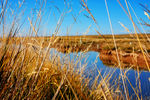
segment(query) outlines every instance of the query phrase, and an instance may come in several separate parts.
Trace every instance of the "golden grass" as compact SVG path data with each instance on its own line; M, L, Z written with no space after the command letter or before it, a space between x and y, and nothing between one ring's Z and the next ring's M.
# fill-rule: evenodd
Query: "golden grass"
M139 82L139 86L134 88L126 74L130 68L124 71L124 69L121 64L119 56L120 51L131 53L142 53L146 62L147 60L145 56L149 56L150 48L149 41L148 39L150 36L149 34L143 35L140 31L138 35L137 29L139 30L133 21L129 9L128 4L125 0L126 6L128 11L126 11L122 4L118 1L121 6L132 22L135 30L135 34L125 35L114 35L110 18L109 11L106 0L105 1L107 11L111 29L113 35L103 35L100 31L99 25L87 4L86 0L81 0L81 4L83 8L89 15L98 29L94 29L98 35L84 36L55 36L58 34L66 13L65 10L61 14L56 26L55 32L54 32L52 37L38 37L38 32L40 28L40 23L42 20L42 16L41 12L44 11L46 0L40 0L43 1L39 3L39 7L40 7L37 11L37 16L33 15L33 19L27 16L29 23L29 37L15 37L19 30L22 25L16 25L19 15L24 12L19 13L19 9L23 6L24 0L21 4L19 1L19 6L16 14L10 25L10 30L8 30L8 34L5 33L5 20L7 20L7 6L8 0L1 1L0 23L3 35L0 39L0 99L50 99L54 100L57 99L61 99L65 100L68 99L99 100L106 99L104 100L123 99L130 99L127 86L126 85L126 79L135 93L137 99L144 99L137 91L141 90L140 79ZM116 51L119 66L121 74L118 79L112 87L109 82L114 72L108 72L108 75L102 76L101 72L96 66L92 66L98 71L98 74L93 81L93 84L90 84L90 78L85 78L84 73L83 75L84 69L88 64L81 66L77 66L80 61L82 57L75 62L64 59L68 56L61 57L57 54L53 55L49 52L51 48L55 48L59 51L64 51L68 53L76 51L76 52L81 51L85 52L90 51L94 51L99 52L103 50L111 50ZM131 31L121 23L120 24L129 32ZM121 91L120 87L122 84L124 87L124 91ZM138 75L139 79L139 68L137 66ZM118 82L122 79L123 84ZM145 15L149 18L147 11ZM66 1L63 2L66 4ZM149 68L148 63L147 66Z
M59 55L58 57L52 57L53 59L49 58L51 54L47 54L46 58L44 60L44 56L46 52L45 50L40 50L36 49L27 42L26 44L22 45L12 44L9 40L7 45L3 42L0 43L4 44L6 45L1 46L1 58L0 60L1 64L1 68L0 73L1 73L0 92L0 98L3 99L33 99L31 98L38 99L70 99L93 99L108 98L112 97L112 95L109 91L113 92L113 90L109 89L109 88L105 82L105 80L104 80L97 86L93 85L93 90L89 89L88 85L89 79L84 78L80 73L79 69L74 70L77 66L71 63L71 62L67 64L61 63ZM16 40L13 40L13 44L14 42ZM42 68L39 70L40 66ZM106 90L105 87L106 85L107 86ZM105 83L104 87L103 83ZM2 49L5 48L6 46L6 49ZM11 46L14 45L16 46ZM106 79L108 78L107 76Z
M42 42L41 46L43 47L47 47L50 41L56 40L55 43L52 44L51 47L58 48L62 46L67 46L71 47L76 46L76 48L79 48L79 46L82 50L85 46L86 48L91 44L99 44L102 51L103 50L115 50L115 47L113 42L112 42L113 40L111 35L103 35L103 37L96 35L90 35L88 36L65 36L47 37L16 37L12 38L11 42L14 43L14 40L16 40L16 44L19 44L22 39L24 39L24 41L29 41L31 42L30 46L31 45L35 42L38 43L33 46L37 46L39 45L38 42ZM139 45L138 44L138 40L136 39L134 33L132 36L127 34L125 35L115 35L115 39L117 48L123 51L128 52L132 52L134 47L134 52L139 53L141 53L142 52ZM145 38L148 38L144 35L139 35L140 41L142 44L142 46L149 54L150 50L150 44L148 40ZM103 38L104 36L107 41L107 43ZM150 37L150 35L148 34L146 35ZM97 52L100 52L100 50L98 51L97 49ZM3 40L5 40L4 38ZM33 39L30 39L31 38ZM1 40L2 42L2 39ZM24 42L23 43L24 45Z

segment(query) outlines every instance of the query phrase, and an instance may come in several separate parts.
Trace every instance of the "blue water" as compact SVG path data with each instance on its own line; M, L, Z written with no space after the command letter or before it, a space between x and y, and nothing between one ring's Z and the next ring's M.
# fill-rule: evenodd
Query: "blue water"
M104 77L109 74L111 73L112 75L111 79L109 81L112 86L113 86L116 81L119 82L120 82L120 90L121 88L123 92L124 90L122 83L122 79L119 79L119 77L121 77L120 69L116 67L111 67L104 65L102 61L99 58L99 53L97 52L90 51L86 53L79 52L77 53L72 53L66 54L59 52L58 53L55 49L51 49L51 51L50 51L53 56L57 54L58 55L61 57L62 63L69 63L71 61L75 63L77 62L75 61L80 61L75 65L79 68L85 65L86 66L85 69L84 73L85 77L89 77L91 79L90 84L91 86L92 84L92 83L98 74L99 76L98 70L100 71L102 76ZM143 99L145 97L150 97L150 72L142 70L139 72L140 76L138 79L138 72L135 70L131 69L129 70L125 69L124 72L126 71L127 72L126 75L128 78L130 82L134 88L138 87L140 86L138 85L141 84L141 93L140 92L140 91L138 93L140 97L142 93L142 95ZM135 94L132 88L127 79L125 79L126 86L128 89L129 95L133 97L134 100ZM99 82L101 79L102 78L99 78ZM139 88L138 89L139 91L140 90Z

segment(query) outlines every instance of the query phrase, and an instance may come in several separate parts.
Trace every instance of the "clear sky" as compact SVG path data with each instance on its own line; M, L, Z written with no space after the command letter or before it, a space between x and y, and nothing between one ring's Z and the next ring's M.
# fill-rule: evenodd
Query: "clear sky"
M83 9L82 5L80 0L47 0L47 1L46 5L44 2L41 13L41 21L40 28L38 32L41 35L51 35L55 32L57 24L58 23L61 16L62 15L64 15L64 18L60 27L59 31L59 35L76 35L76 34L80 35L85 34L88 32L87 34L90 35L97 35L97 34L94 29L98 30L97 26L96 25L87 11ZM39 9L40 11L40 5L42 0L23 0L26 2L24 2L22 7L18 9L19 4L21 4L22 0L18 1L19 0L8 0L8 5L9 3L7 17L8 17L7 24L11 23L15 15L18 14L17 16L19 16L18 21L19 24L25 22L22 27L20 33L25 34L29 32L30 21L28 21L33 19L33 23L34 25ZM115 34L120 34L127 33L127 31L118 23L120 22L124 24L131 32L135 32L134 31L132 24L130 20L118 3L117 0L107 0L108 8L110 13L110 17L112 22L112 26ZM96 20L98 24L99 30L102 34L111 34L109 22L105 4L105 0L84 0L87 1L87 5ZM146 6L150 6L150 0L126 0L130 3L139 19L141 18L145 20L147 22L149 22L148 18L144 14L144 9L138 4L140 3ZM134 21L140 29L143 33L143 31L140 27L139 23L130 6L130 10ZM125 0L120 0L120 1L125 8L126 10ZM150 28L143 26L146 32L150 32ZM14 12L12 16L8 15L14 10ZM36 27L36 31L38 29L37 28L38 24Z

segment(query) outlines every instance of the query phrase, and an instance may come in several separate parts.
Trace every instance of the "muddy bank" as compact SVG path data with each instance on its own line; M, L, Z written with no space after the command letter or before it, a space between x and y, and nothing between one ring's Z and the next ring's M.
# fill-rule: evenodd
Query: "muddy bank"
M119 51L118 54L119 54L119 58L121 63L121 66L125 68L130 67L134 68L132 69L137 69L137 68L141 69L148 70L148 66L149 66L150 66L150 59L149 54L146 54L145 56L146 58L146 62L145 60L143 54L141 53L128 53ZM111 50L107 50L105 51L101 51L99 56L103 63L107 65L114 65L115 67L118 66L119 68L118 63L116 51ZM147 60L148 65L146 64L146 63Z
M100 59L103 63L104 64L108 66L120 67L118 65L117 55L116 57L116 51L114 50L105 50L101 48L103 48L102 45L104 44L93 43L91 44L80 44L80 45L78 44L74 45L76 44L70 45L66 44L60 45L62 44L55 44L54 48L58 51L64 53L79 52L83 52L81 51L87 52L92 51L99 52L99 55ZM125 51L119 51L119 57L121 64L122 67L127 68L131 67L133 69L137 69L137 68L141 69L148 70L148 67L149 65L150 67L150 55L149 55L150 53L145 55L146 59L146 61L145 60L143 54L141 52L137 53L139 52L133 53L128 53ZM147 66L146 62L147 60L148 65L148 66Z

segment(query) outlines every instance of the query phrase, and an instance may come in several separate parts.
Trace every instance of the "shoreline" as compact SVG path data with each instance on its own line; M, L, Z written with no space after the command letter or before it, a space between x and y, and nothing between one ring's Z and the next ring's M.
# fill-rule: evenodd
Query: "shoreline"
M116 59L117 57L116 58L115 48L113 43L113 39L109 38L113 35L103 35L106 37L105 39L98 35L94 35L92 36L67 36L59 37L61 36L55 37L26 37L22 38L18 37L10 38L9 41L9 45L15 44L13 45L19 45L20 43L23 45L30 46L30 45L35 47L36 48L46 48L51 42L51 47L49 48L54 48L58 51L63 53L67 53L84 51L88 52L89 51L93 51L101 53L99 54L100 60L102 60L104 64L107 63L107 65L115 65L118 63ZM140 70L141 69L148 70L150 65L150 55L149 57L150 51L150 45L149 41L144 39L140 38L140 41L142 45L144 50L148 50L147 51L146 57L148 65L145 62L145 60L141 51L141 49L138 45L138 44L137 40L129 35L116 35L116 42L120 60L121 63L123 63L123 66L127 67L129 66L133 66L136 70L138 65ZM0 39L2 43L3 42L7 40L6 39ZM150 36L149 33L148 36Z

